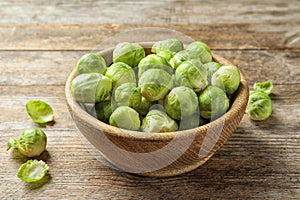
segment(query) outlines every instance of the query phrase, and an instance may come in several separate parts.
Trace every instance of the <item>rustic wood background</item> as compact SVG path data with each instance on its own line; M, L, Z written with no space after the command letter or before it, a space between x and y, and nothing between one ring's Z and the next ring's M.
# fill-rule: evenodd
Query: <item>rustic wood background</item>
M224 1L187 1L163 0L159 1L109 0L96 1L22 0L5 1L0 0L0 165L0 199L182 199L300 199L300 1L293 0L245 1L232 0ZM78 58L85 53L89 52L102 41L115 34L135 28L150 27L175 29L195 39L204 41L217 53L230 60L242 70L250 85L257 81L271 80L276 88L271 96L275 107L271 118L263 122L253 122L245 115L237 130L224 146L205 164L192 172L174 177L161 179L140 177L115 171L96 159L94 149L85 145L67 110L64 93L64 86L67 76L75 66ZM55 112L56 124L43 128L48 136L47 151L39 158L45 160L51 168L45 180L36 184L24 183L16 177L18 167L27 160L16 151L6 151L7 139L17 137L23 129L36 126L26 113L25 104L29 99L40 99L50 103Z

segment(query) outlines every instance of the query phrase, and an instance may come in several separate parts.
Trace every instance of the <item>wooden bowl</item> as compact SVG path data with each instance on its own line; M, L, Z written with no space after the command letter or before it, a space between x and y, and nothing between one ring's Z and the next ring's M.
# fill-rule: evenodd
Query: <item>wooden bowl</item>
M76 74L75 68L69 76L66 83L65 89L67 105L73 119L80 131L88 141L100 151L103 157L117 169L131 173L147 176L162 177L178 175L192 170L198 167L204 163L223 145L236 129L243 117L248 101L248 85L243 75L241 73L241 82L239 88L232 97L230 109L221 117L205 125L192 129L182 131L162 133L147 133L135 131L129 131L112 126L100 121L84 111L72 97L71 88L71 83ZM99 52L105 59L107 63L112 63L112 54L113 48ZM217 54L213 54L213 60L224 65L232 65L232 63ZM145 48L146 54L150 53L150 44L140 44Z

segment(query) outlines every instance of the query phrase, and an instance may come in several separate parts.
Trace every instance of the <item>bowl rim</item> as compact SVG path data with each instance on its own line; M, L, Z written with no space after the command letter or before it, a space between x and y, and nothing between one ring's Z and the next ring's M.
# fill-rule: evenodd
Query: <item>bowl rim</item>
M66 101L69 111L72 116L73 120L76 124L76 120L73 115L77 118L84 121L84 123L92 126L96 129L101 131L107 135L127 139L160 141L164 140L168 141L176 137L189 137L193 134L203 134L205 135L209 128L217 126L224 124L229 120L238 115L240 109L245 110L248 100L249 94L248 84L240 69L241 80L237 91L234 94L234 99L231 103L229 110L224 114L216 119L204 125L191 129L169 132L159 133L151 133L139 131L135 131L129 130L124 129L113 126L101 121L89 114L79 106L79 105L74 99L71 92L71 84L72 80L77 76L76 69L75 67L68 77L65 86L65 93ZM223 65L233 65L230 61L219 55L212 52L213 61L217 61ZM104 50L97 53L99 54L104 54L113 50L115 48L108 48ZM145 48L149 48L149 43L145 43L141 45Z

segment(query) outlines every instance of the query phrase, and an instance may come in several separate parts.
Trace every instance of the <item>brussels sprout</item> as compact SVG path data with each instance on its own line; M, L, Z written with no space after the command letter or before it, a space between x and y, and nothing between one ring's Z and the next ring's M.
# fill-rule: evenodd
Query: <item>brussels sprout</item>
M168 63L173 56L173 53L171 51L165 50L167 51L161 51L158 53L156 54L161 57L163 57Z
M38 100L31 100L26 103L26 108L27 112L33 121L37 123L43 124L45 123L54 121L54 118L53 111L50 105L45 102Z
M132 67L132 68L137 66L141 59L145 57L145 51L143 47L136 43L132 43L124 42L123 43L119 43L116 47L113 52L113 63L122 62L126 63L127 64Z
M221 64L216 62L210 62L203 64L203 65L208 72L208 76L207 79L209 83L210 84L211 84L211 80L212 76L221 66Z
M187 51L192 52L198 55L199 58L202 63L206 63L211 61L212 59L212 55L209 47L204 43L200 41L195 41L191 43L186 47L186 49Z
M170 38L172 39L168 39L160 41L154 43L151 49L151 52L154 53L158 53L162 51L170 51L175 53L180 51L183 50L183 43L179 40L175 38Z
M169 66L169 64L166 60L165 58L155 54L150 54L145 57L139 62L138 67L142 66L143 65L147 65L151 64L158 65L164 65Z
M144 97L142 97L141 100L141 102L139 106L134 108L138 113L144 116L148 113L151 106L152 106L153 102L150 101Z
M89 53L91 54L86 54L84 55L78 60L76 68L77 74L90 73L97 73L104 74L105 71L107 67L104 58L100 55Z
M109 121L110 125L129 130L138 130L140 127L140 120L138 112L131 108L127 106L121 106L117 108L116 108L111 115Z
M181 87L176 87L172 89L168 95L166 97L164 102L164 106L168 115L172 117L174 119L180 120L186 116L190 116L196 112L198 108L198 99L196 94L193 90L189 88L184 86L179 86Z
M209 86L199 95L200 115L200 116L206 119L215 119L220 116L222 115L228 110L229 106L229 100L224 91L221 89L215 86Z
M164 112L160 110L151 110L142 121L142 131L147 132L167 132L176 131L178 130L178 126L176 122L176 121L171 118Z
M45 133L40 129L36 128L29 128L31 129L26 129L22 131L20 135L18 140L14 139L10 139L7 144L7 150L8 150L12 147L13 147L19 150L19 152L28 157L33 157L38 156L42 153L43 153L46 147L47 141L47 137Z
M140 105L141 101L141 92L140 88L136 87L136 84L134 83L125 83L116 88L116 89L114 92L114 96L113 96L115 103L116 101L117 106L128 106L134 108Z
M171 58L169 62L171 66L175 69L177 69L178 66L185 61L193 59L199 59L197 55L190 51L184 50L177 52L172 58Z
M170 66L166 65L161 65L149 64L147 65L142 65L138 67L138 77L140 78L144 72L150 69L161 69L165 71L171 75L175 74L174 73L173 67L172 69Z
M241 80L240 73L239 69L235 66L222 66L212 75L211 84L214 86L216 86L224 90L225 90L226 94L229 95L233 94L238 88Z
M273 86L272 82L270 82L269 80L264 82L259 82L255 83L253 89L254 87L254 91L260 91L266 93L268 95L272 93L273 91Z
M142 74L149 69L162 69L169 73L169 74L173 74L173 69L166 60L162 57L155 54L150 54L146 56L146 57L141 60L138 66L138 77L141 77Z
M36 160L29 160L25 163L21 165L18 171L18 173L17 175L22 181L27 182L29 183L38 181L42 179L46 174L49 169L48 165L44 162L41 160L39 161L35 159Z
M109 99L110 97L110 92L112 89L112 81L108 78L105 76L98 73L87 73L85 74L81 74L74 78L71 85L72 94L75 100L82 102L90 102L90 103L103 101Z
M95 108L97 120L98 119L102 121L108 123L109 121L110 115L111 115L113 110L112 107L111 101L101 101L103 102L96 103Z
M175 77L176 85L186 86L189 87L194 88L196 92L199 92L203 90L208 84L207 77L208 73L199 60L193 59L192 60L186 61L179 65L175 72Z
M163 99L173 86L173 80L171 75L165 71L161 69L150 69L146 71L145 71L140 78L138 84L141 89L142 96L151 101L155 101L161 99Z
M113 88L115 88L120 85L124 83L136 83L136 78L134 70L128 65L122 62L117 62L108 67L106 72L105 75L107 77L111 79L112 81Z
M260 121L268 119L272 113L272 103L271 99L266 93L259 91L255 91L250 93L248 105L246 111L247 115L248 113L250 117L253 121L254 120Z

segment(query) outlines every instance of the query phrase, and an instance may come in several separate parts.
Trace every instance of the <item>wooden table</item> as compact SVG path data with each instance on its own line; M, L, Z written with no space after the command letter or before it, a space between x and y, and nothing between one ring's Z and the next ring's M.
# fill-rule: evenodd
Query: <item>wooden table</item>
M179 199L300 199L300 2L295 0L245 1L175 1L171 0L155 1L112 0L108 1L72 1L64 2L57 0L50 1L40 0L7 1L1 0L0 5L0 133L0 199ZM250 87L257 81L271 80L275 87L271 96L274 106L273 114L268 120L261 122L252 122L246 114L238 128L224 146L207 162L196 170L179 176L161 179L141 177L113 170L96 159L92 146L86 146L67 110L64 93L64 86L67 76L75 66L78 58L91 50L102 41L115 34L135 28L150 27L172 28L195 39L205 41L212 50L230 60L239 67L248 80ZM16 138L23 129L37 126L28 116L25 109L26 102L32 99L39 99L47 102L54 108L56 123L52 126L43 127L48 137L47 151L39 157L48 163L50 170L43 183L35 184L24 183L16 177L18 167L28 159L13 151L5 151L8 138Z

